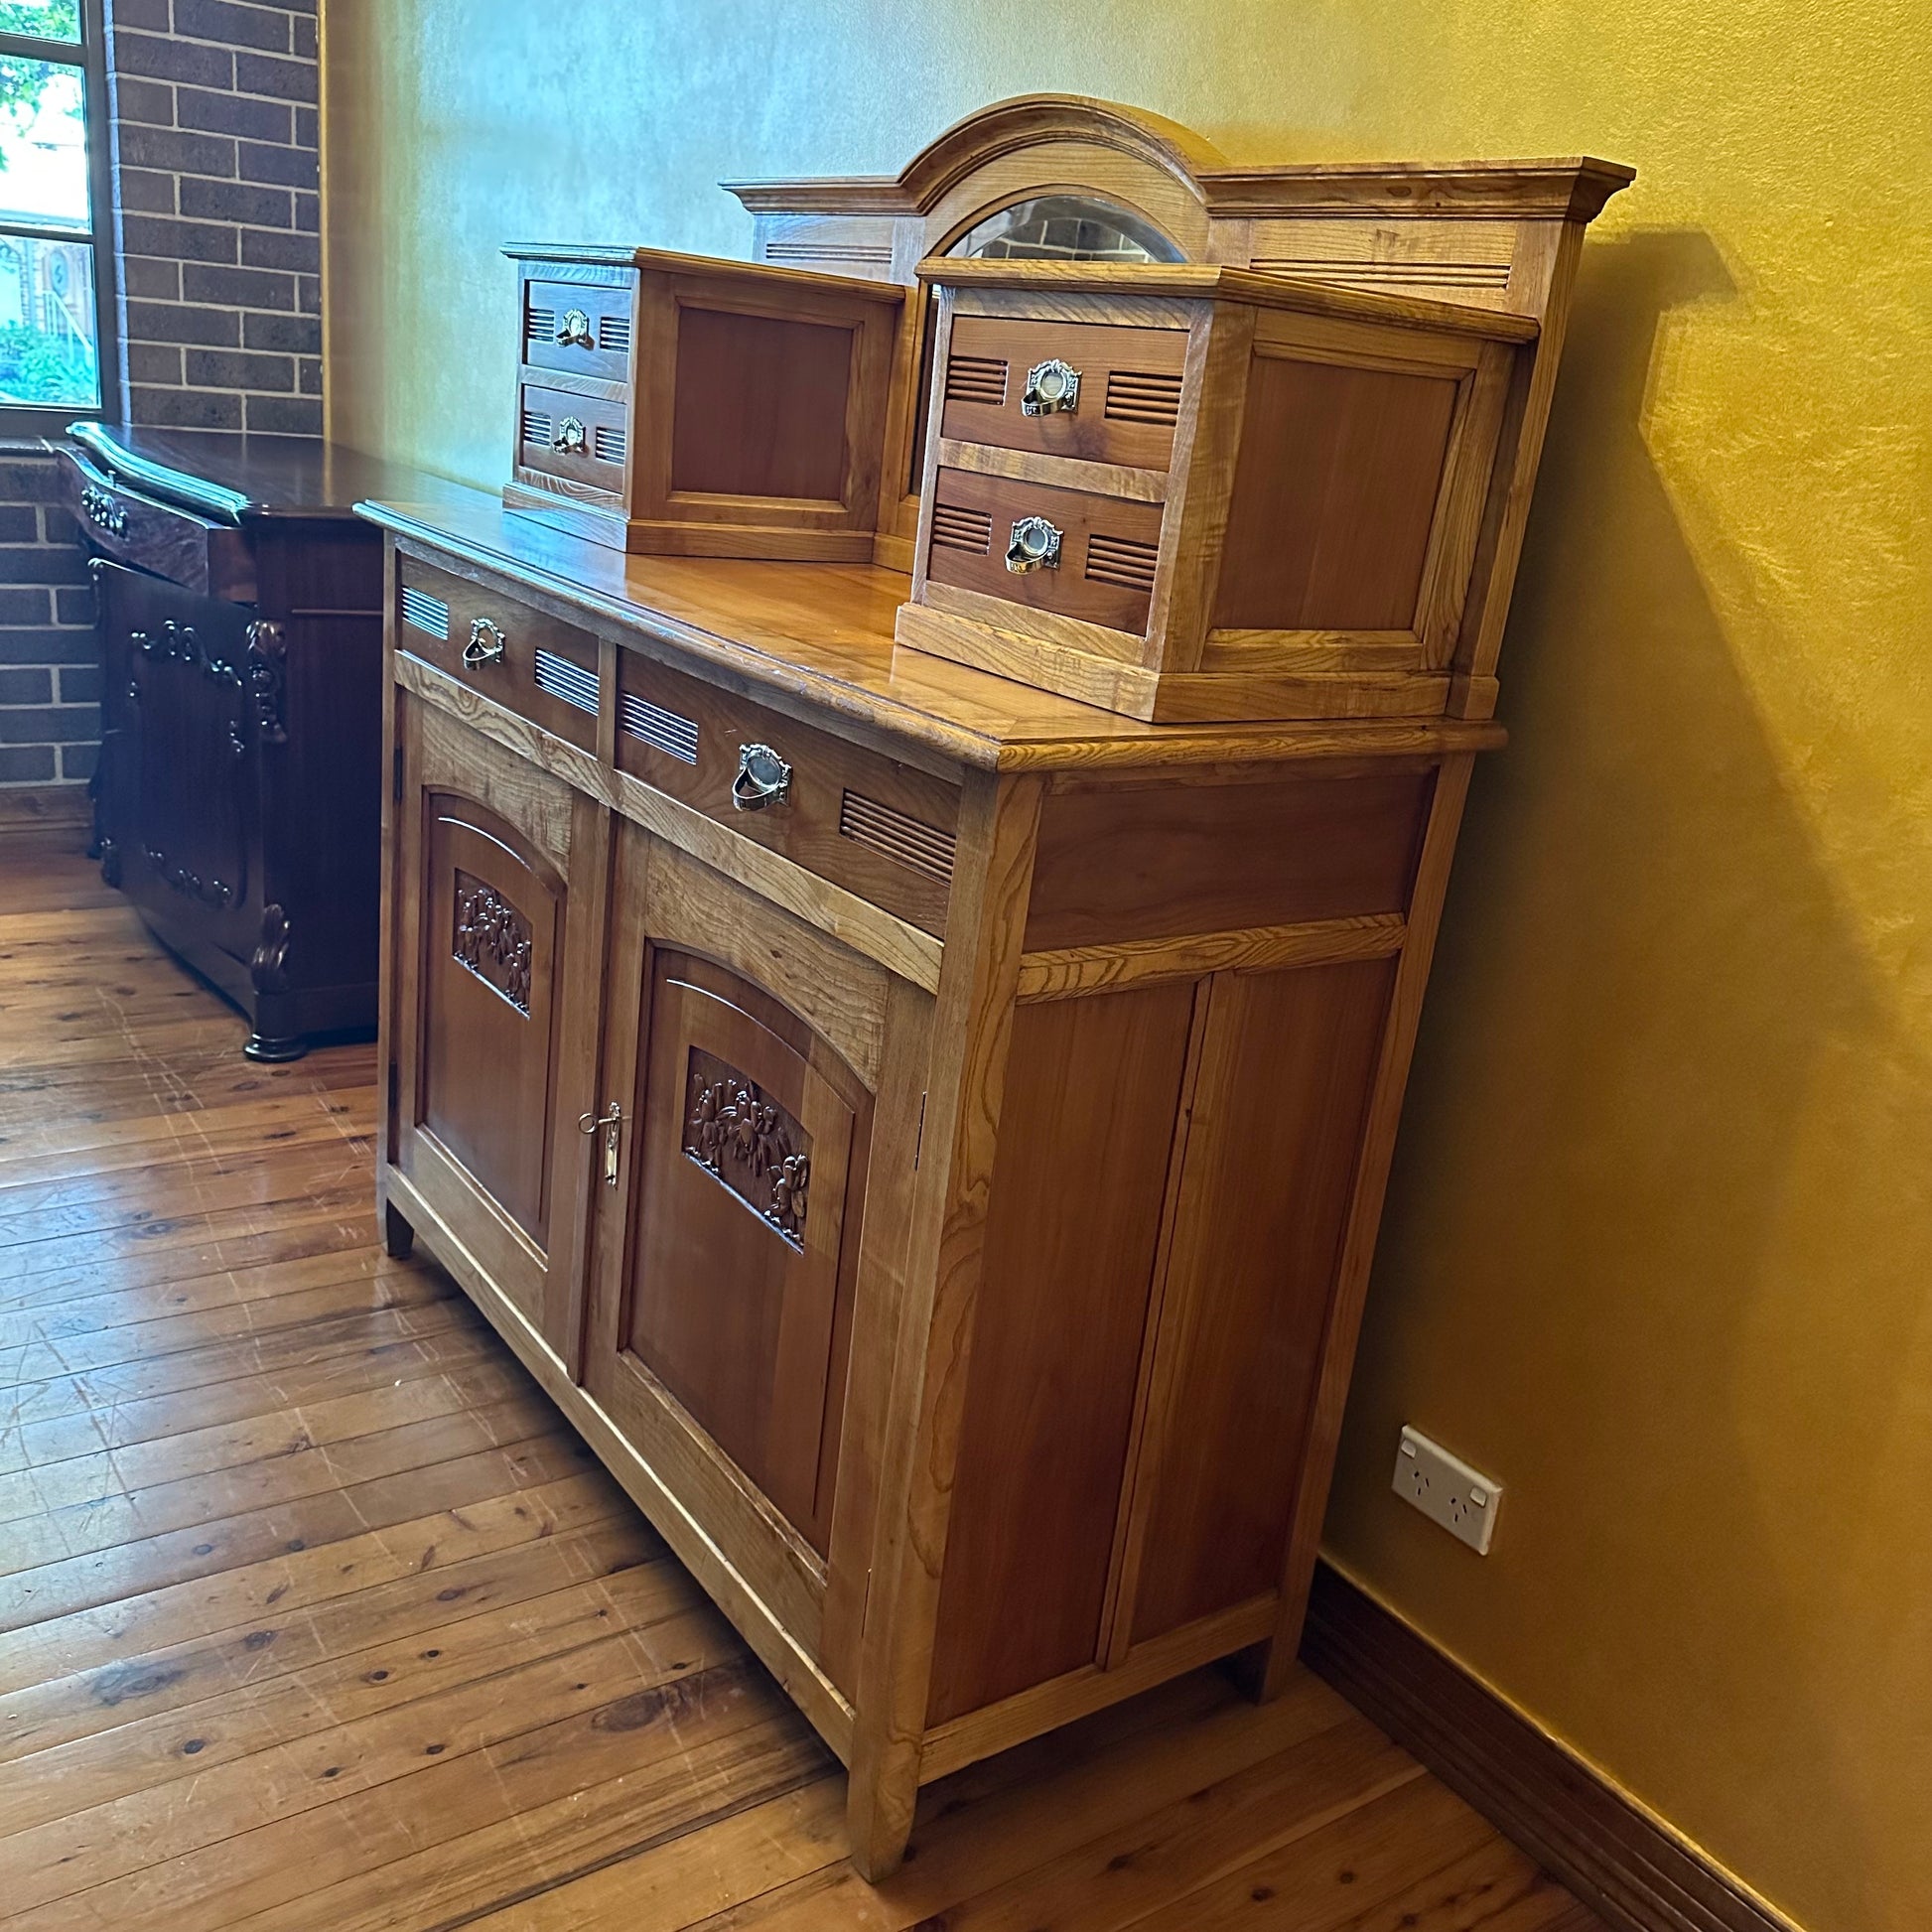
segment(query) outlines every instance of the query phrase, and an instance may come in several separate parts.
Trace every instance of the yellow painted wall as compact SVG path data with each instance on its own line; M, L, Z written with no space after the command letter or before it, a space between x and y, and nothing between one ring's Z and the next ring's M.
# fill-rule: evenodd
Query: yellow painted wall
M328 0L331 409L339 436L487 485L504 471L514 337L504 238L620 239L744 254L750 221L713 184L730 176L894 170L940 127L989 97L1052 87L1140 102L1199 128L1236 160L1601 153L1642 170L1592 234L1502 672L1512 748L1480 769L1422 1040L1328 1533L1331 1553L1456 1655L1815 1932L1919 1932L1932 1923L1932 18L1923 0L1227 0L1193 6L1079 0L887 6L875 0ZM1480 1562L1391 1499L1386 1484L1400 1421L1426 1427L1509 1485L1496 1553Z

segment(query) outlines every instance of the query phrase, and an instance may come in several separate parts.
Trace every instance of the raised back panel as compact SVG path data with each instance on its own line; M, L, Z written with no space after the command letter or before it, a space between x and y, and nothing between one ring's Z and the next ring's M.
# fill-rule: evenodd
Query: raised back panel
M1195 989L1180 983L1086 999L1020 1007L1015 1019L961 1440L961 1481L951 1507L927 1721L943 1721L1093 1661L1097 1651L1164 1193Z
M416 1124L427 1130L540 1251L549 1244L550 1099L559 1028L556 996L563 934L561 882L509 826L483 805L452 793L432 791L424 800L425 877Z
M679 312L670 484L672 492L812 499L835 503L843 499L846 468L846 418L855 332L847 327L687 306Z
M1218 628L1399 630L1412 627L1458 393L1454 379L1257 354L1252 366L1212 625Z
M1509 219L1413 218L1395 222L1379 212L1369 217L1306 216L1253 222L1249 238L1249 265L1263 272L1359 288L1423 295L1500 309L1507 308L1512 265L1519 245L1519 224Z

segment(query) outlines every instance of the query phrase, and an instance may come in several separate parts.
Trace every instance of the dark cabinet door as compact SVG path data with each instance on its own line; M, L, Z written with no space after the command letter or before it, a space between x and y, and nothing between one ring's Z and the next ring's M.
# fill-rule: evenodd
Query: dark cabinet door
M249 609L213 601L119 566L102 563L96 572L107 671L100 822L103 870L154 917L207 936L236 960L247 961L259 933L260 905L256 736L247 675Z
M601 808L439 712L399 698L404 784L396 816L394 955L399 966L393 1041L397 1114L392 1159L468 1253L478 1272L574 1375L581 1350L583 1234L593 1143L577 1124L592 1105L600 973L605 818Z

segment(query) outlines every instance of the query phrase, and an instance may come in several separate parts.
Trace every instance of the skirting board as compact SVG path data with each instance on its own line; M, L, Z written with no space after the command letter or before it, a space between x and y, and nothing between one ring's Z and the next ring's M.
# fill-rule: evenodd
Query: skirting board
M0 829L91 827L94 812L88 788L83 782L55 785L0 787Z
M1798 1932L1792 1923L1700 1855L1324 1560L1316 1568L1301 1648L1302 1660L1620 1932Z

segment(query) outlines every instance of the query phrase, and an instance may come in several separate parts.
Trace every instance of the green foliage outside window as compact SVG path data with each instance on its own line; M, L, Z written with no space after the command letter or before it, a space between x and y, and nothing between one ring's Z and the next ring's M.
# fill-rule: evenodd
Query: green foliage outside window
M0 31L73 42L79 38L78 0L0 0ZM50 80L59 69L49 64L17 56L0 56L0 107L9 113L19 127L32 121ZM0 146L0 168L6 166L4 148Z

